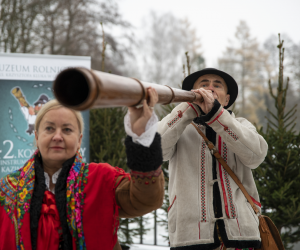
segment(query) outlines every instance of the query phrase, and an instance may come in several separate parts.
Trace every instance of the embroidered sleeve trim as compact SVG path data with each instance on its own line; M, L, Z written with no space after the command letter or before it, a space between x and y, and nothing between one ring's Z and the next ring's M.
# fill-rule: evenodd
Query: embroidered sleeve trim
M174 118L170 121L167 123L169 127L171 127L180 119L179 115L176 115L175 118Z
M171 205L169 206L167 211L169 212L169 211L172 207L176 199L176 194Z
M148 185L151 181L151 183L155 183L157 178L161 173L162 172L161 165L159 168L153 171L149 172L142 172L131 170L131 175L133 183L135 183L135 181L139 181L137 182L140 183L144 182L144 184Z
M191 103L188 103L188 104L195 112L198 118L199 115L197 111Z
M217 120L218 120L219 117L223 114L224 110L224 108L223 108L216 118L212 121L207 123L209 125L210 125ZM221 125L222 125L222 124L221 123ZM223 124L223 126L224 126L224 125Z
M202 122L206 123L208 122L218 113L221 106L221 104L219 103L217 99L215 99L213 105L212 109L206 114L201 114L199 117ZM201 111L201 108L200 109Z
M180 110L176 112L179 113L171 120L167 123L169 127L171 127L176 124L176 122L180 120L180 117L181 119L183 115L189 107L189 106L183 111Z

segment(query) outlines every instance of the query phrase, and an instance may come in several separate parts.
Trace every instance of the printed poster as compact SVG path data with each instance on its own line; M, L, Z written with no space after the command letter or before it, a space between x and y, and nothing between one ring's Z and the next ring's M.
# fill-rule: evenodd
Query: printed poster
M0 178L22 167L36 149L34 142L34 123L38 112L45 103L54 98L52 90L52 84L57 74L64 69L70 67L83 67L91 69L91 57L46 55L7 53L0 53L0 154ZM89 110L82 113L84 119L85 127L80 151L85 162L89 162Z

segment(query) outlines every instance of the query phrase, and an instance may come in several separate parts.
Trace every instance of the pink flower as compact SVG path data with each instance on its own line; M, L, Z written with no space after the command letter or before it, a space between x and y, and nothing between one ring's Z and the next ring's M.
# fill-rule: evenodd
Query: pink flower
M81 219L80 210L76 208L75 210L76 216L76 222L79 222Z
M73 169L71 169L69 173L69 175L67 179L67 183L68 182L72 180L75 180L76 176L76 175Z
M77 193L79 192L75 193L75 198L76 200L80 200L80 198L81 198L79 193Z
M25 203L24 206L24 210L26 213L29 209L29 205L30 207L29 203Z

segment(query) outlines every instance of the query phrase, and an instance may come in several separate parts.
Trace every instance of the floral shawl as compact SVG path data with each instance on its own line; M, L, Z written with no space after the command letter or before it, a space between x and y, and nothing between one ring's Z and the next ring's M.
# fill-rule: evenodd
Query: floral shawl
M35 182L35 172L34 163L35 155L39 153L37 149L36 151L32 156L25 164L22 168L10 174L4 178L0 179L0 204L13 222L14 223L16 244L18 250L25 249L21 231L24 217L28 216ZM84 188L87 183L88 168L88 164L82 162L82 158L79 152L77 152L76 156L68 175L67 180L67 220L69 228L73 237L77 239L75 248L85 250L86 248L85 239L83 229L82 218L84 199Z

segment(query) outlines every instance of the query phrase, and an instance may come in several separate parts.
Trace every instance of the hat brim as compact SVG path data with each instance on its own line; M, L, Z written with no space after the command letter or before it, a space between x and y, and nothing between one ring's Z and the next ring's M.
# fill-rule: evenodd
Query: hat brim
M226 109L232 105L235 101L237 97L238 93L238 86L236 82L233 78L233 77L226 73L222 71L212 68L208 68L195 72L191 74L185 78L182 85L182 89L185 90L189 91L193 88L194 84L198 78L204 75L209 74L214 74L219 76L223 78L227 86L228 90L228 94L230 95L230 99L228 105L224 106L225 110Z
M39 104L46 104L44 102L40 102L38 101L34 103L35 106Z

